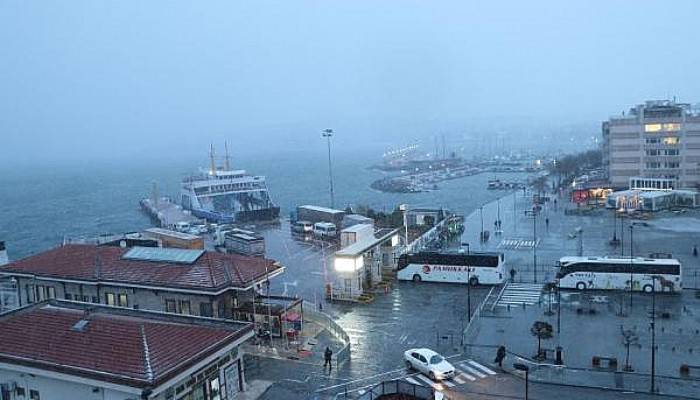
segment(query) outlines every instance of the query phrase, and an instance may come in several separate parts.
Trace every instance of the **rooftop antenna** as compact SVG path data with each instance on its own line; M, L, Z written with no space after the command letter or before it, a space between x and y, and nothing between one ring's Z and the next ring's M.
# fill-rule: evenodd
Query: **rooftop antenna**
M213 175L214 175L216 171L215 154L213 143L211 144L210 145L210 174Z
M229 171L231 170L230 163L230 156L228 148L227 141L225 141L225 168L228 172Z

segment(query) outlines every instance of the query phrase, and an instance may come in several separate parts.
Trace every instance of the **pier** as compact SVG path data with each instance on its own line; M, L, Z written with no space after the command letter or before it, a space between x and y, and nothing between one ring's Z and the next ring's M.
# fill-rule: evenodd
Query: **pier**
M181 206L173 202L170 198L165 197L155 198L156 199L145 198L140 201L141 208L161 227L170 229L174 229L178 223L183 222L187 223L191 225L196 224L204 224L204 221L194 216L187 210L183 210Z

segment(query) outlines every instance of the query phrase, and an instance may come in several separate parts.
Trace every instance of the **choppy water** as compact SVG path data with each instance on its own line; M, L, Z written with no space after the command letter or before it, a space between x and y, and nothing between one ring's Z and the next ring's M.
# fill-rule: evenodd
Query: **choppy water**
M152 225L151 221L139 210L139 198L149 195L153 181L158 182L161 194L176 196L181 178L206 163L206 158L157 162L76 164L71 166L29 168L21 170L5 170L0 173L0 240L6 240L10 259L16 259L41 251L59 244L64 236L93 236L98 234L135 231ZM441 206L457 211L468 213L503 193L486 190L487 181L494 176L483 174L441 183L437 191L414 194L394 194L377 192L368 186L382 174L365 168L378 159L374 154L355 154L351 156L336 156L334 160L334 178L337 207L362 204L376 208L390 210L398 204L405 202L412 206ZM235 167L267 176L268 186L274 201L280 205L285 216L299 204L329 205L327 165L323 157L310 157L306 154L288 153L245 158L235 161ZM498 174L501 179L509 179L508 174ZM515 174L513 178L525 176Z

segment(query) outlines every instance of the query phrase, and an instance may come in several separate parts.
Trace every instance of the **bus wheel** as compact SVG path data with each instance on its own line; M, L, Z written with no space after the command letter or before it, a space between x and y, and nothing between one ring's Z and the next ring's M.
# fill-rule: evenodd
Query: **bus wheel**
M578 282L576 285L577 290L585 290L586 288L586 284L583 282Z
M469 279L469 285L472 286L477 286L479 283L478 278L474 277L473 277Z
M413 281L416 282L420 282L422 279L420 275L416 274L413 277Z
M653 286L649 284L648 284L643 287L643 291L646 293L651 293L653 290Z

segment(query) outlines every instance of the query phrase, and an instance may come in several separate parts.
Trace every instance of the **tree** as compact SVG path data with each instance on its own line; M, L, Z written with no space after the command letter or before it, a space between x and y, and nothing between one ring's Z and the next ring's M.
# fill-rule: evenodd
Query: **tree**
M553 335L553 329L552 325L546 322L542 321L535 321L531 329L531 334L536 337L537 337L538 341L537 355L536 358L539 359L543 359L546 357L542 357L541 344L542 339L550 339Z

